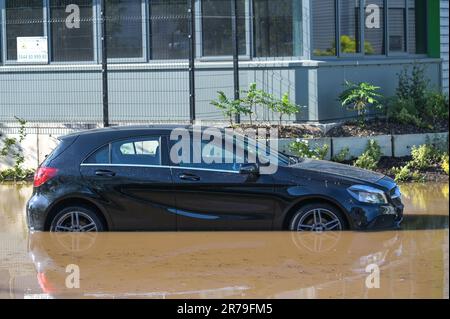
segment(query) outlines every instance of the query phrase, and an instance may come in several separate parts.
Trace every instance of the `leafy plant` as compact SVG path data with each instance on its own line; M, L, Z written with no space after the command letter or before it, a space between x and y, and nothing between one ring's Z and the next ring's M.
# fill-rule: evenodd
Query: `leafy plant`
M354 37L352 37L348 35L342 35L340 38L341 49L342 53L354 53L358 52L358 48L357 47L359 44ZM364 49L366 54L374 54L374 51L375 52L371 43L365 40L364 45Z
M363 154L357 158L357 159L354 164L357 168L358 167L371 170L377 169L378 163L381 158L382 152L381 154L381 149L378 143L374 140L369 140L369 141L365 150Z
M269 103L269 108L274 112L278 113L279 115L279 127L281 128L283 116L286 115L290 116L299 112L299 106L294 103L291 102L289 97L289 93L285 93L280 100L276 99Z
M348 159L350 152L350 151L349 147L346 147L342 149L331 159L335 162L341 163Z
M298 156L304 158L309 158L322 160L326 158L329 149L329 145L325 144L321 147L319 147L311 148L308 140L298 140L296 141L291 143L290 146L290 150Z
M221 110L224 116L228 118L231 126L235 125L234 124L234 118L238 115L244 114L247 115L251 114L252 110L242 104L240 100L229 99L223 91L218 91L218 99L211 102L211 106L212 105Z
M423 182L424 180L424 176L418 172L410 168L410 165L407 164L402 167L395 167L391 169L391 174L394 175L394 180L397 182L410 182L408 181Z
M410 76L408 74L408 69L405 68L400 75L399 80L399 88L397 91L397 95L403 99L407 98L411 98L416 103L417 109L420 109L424 104L425 106L426 98L425 93L427 89L429 82L428 78L425 75L425 68L418 64L414 64Z
M361 123L363 124L365 119L365 115L370 107L381 108L379 100L382 96L382 95L378 93L379 87L366 82L361 82L357 84L353 83L349 81L345 81L345 90L340 94L339 99L342 106L347 107L347 109L357 111L357 113Z
M256 83L251 83L248 89L241 92L245 95L241 100L242 105L247 108L250 112L249 113L250 123L252 126L252 115L255 114L255 121L259 120L258 119L258 114L257 110L258 106L267 107L271 104L274 99L272 95L262 90L258 89Z
M443 119L449 119L449 100L448 96L439 91L432 90L426 92L425 116L427 117L428 122L432 124L437 122Z
M417 64L412 67L411 73L406 67L398 76L398 85L396 91L396 95L388 104L387 114L388 118L395 120L403 124L410 124L424 128L428 128L432 129L436 124L444 119L449 119L449 101L448 96L437 90L429 89L429 81L425 74L425 68Z
M14 180L14 181L23 179L27 177L31 174L32 170L24 169L22 166L25 161L23 150L21 147L21 143L25 140L26 136L26 124L27 122L23 119L15 117L19 124L19 134L18 138L12 138L6 137L3 141L3 145L0 151L0 156L5 157L10 156L14 161L13 168L7 169L0 172L0 182L7 179Z
M443 155L441 159L441 167L446 174L449 175L449 154L447 153Z
M411 151L412 159L410 162L411 167L421 170L426 169L436 163L440 162L441 158L442 158L442 154L437 148L430 144L424 144L419 146L413 146Z
M411 109L411 106L415 106L411 99L406 100L398 100L393 103L397 103L396 104L394 109L399 110L393 117L401 124L411 124L418 127L425 128L429 127L425 121L417 113L415 109Z

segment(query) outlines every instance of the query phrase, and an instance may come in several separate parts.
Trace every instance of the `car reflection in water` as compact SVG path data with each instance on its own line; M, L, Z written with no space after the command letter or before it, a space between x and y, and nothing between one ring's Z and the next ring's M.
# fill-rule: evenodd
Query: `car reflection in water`
M435 260L437 255L441 258L448 258L448 247L446 257L442 256L442 244L448 231L354 233L350 232L306 233L250 233L175 233L170 235L163 233L31 233L29 239L29 252L37 270L39 283L44 293L57 298L250 298L274 298L385 297L390 298L413 297L417 294L429 297L442 297L443 269L433 269L433 274L428 274L429 267L417 260ZM368 289L365 285L367 275L366 268L370 264L379 265L381 276L381 289ZM80 289L66 288L66 266L76 264L80 270Z

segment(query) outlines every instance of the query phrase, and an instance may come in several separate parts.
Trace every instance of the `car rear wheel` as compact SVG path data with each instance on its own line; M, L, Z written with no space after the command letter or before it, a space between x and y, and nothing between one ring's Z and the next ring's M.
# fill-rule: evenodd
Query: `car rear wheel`
M94 211L85 207L79 206L71 206L73 207L68 207L60 211L53 219L50 229L51 232L98 232L106 230L103 223Z
M316 204L311 204L301 207L293 216L290 223L290 231L311 231L315 232L332 231L340 231L346 229L346 224L340 211L331 205L318 203Z

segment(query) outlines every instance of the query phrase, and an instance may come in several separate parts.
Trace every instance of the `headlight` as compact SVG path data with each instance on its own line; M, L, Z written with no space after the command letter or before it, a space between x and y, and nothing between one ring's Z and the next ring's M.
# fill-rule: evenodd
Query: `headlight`
M376 204L384 204L388 203L385 193L381 190L376 188L364 185L354 185L347 189L351 196L360 202Z

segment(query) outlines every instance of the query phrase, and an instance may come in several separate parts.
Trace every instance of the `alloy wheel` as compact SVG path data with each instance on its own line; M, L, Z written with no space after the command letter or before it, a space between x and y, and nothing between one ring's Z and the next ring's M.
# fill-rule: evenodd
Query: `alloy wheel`
M83 212L79 211L73 211L62 215L59 219L55 221L51 228L52 232L98 232L98 227L94 220L87 214Z
M331 231L338 231L343 229L342 224L338 216L329 210L322 208L316 208L309 211L302 215L296 227L297 231L312 231L316 232Z

